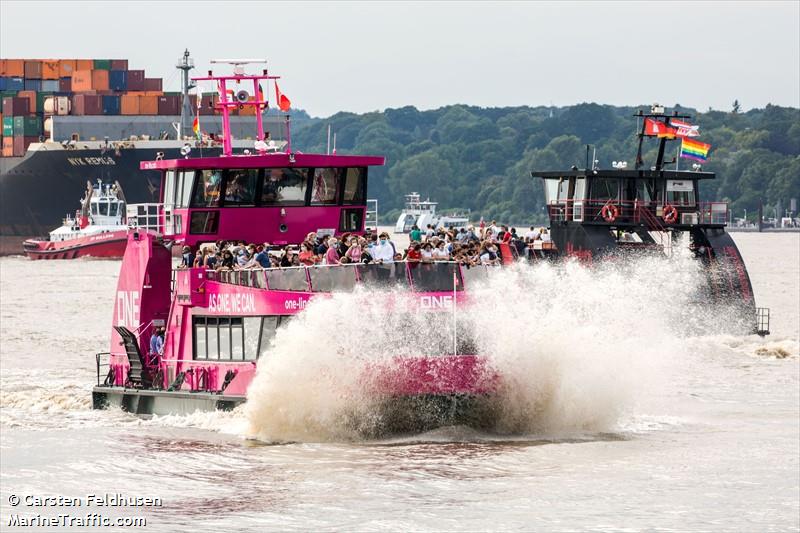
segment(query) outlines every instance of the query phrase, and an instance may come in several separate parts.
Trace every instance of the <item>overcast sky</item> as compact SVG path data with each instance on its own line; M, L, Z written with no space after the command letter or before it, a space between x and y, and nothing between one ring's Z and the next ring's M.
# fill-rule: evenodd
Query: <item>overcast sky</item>
M656 103L728 110L737 98L745 109L773 104L800 107L800 2L530 2L379 2L271 3L218 1L150 2L45 2L0 0L0 55L5 58L128 58L132 69L145 69L149 77L164 77L166 90L179 90L179 80L174 65L187 47L203 75L212 58L248 57L267 58L271 74L282 75L281 88L297 106L315 116L327 116L340 110L362 112L409 105L427 109L458 103L482 106L567 105L582 102L624 105Z

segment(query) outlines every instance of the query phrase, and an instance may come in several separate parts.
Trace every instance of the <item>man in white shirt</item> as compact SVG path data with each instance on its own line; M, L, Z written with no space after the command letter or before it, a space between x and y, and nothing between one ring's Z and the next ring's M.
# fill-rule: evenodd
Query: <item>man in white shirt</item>
M530 229L524 236L526 242L531 242L535 240L539 237L540 233L539 232L536 228L532 226Z
M373 246L370 251L374 261L380 263L392 263L394 260L394 248L389 241L388 234L384 232L380 234L378 243Z

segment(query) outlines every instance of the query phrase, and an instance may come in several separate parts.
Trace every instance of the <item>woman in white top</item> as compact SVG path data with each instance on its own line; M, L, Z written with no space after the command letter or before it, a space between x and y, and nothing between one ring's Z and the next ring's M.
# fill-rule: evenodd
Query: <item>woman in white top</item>
M421 251L421 257L423 262L429 262L433 260L433 247L430 242L426 242Z
M445 248L445 244L443 241L439 241L436 247L432 252L432 256L433 260L440 261L447 260L450 258L450 254L448 252Z

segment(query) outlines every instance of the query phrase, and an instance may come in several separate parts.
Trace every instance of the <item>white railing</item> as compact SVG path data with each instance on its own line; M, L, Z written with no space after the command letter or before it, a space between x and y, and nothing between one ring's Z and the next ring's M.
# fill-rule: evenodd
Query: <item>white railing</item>
M126 211L128 227L151 231L168 236L181 234L182 228L182 218L180 214L174 214L171 207L160 203L128 204Z

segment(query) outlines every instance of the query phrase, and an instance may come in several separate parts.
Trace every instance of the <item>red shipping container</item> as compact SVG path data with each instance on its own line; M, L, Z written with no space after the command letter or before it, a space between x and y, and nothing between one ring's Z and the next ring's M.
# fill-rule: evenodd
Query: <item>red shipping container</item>
M162 78L144 78L144 91L163 91L162 84Z
M41 61L30 60L26 60L24 63L24 77L28 79L42 79L42 65Z
M128 68L128 60L126 59L112 59L111 62L111 70L127 70Z
M73 115L102 115L102 96L85 94L78 94L73 96L72 104Z
M127 85L128 91L142 91L146 90L144 82L145 78L145 70L129 70L127 77Z
M53 80L57 80L60 76L59 71L60 73L59 60L43 60L41 64L42 64L42 79Z
M140 96L139 101L139 113L142 115L158 115L158 96Z
M13 137L3 137L2 142L2 157L13 157L14 139Z
M75 70L93 70L94 66L94 60L90 59L76 59L76 65Z
M109 90L109 71L107 70L98 69L92 71L92 88L99 91L102 90Z
M74 70L71 80L71 87L73 92L81 92L93 90L92 83L92 70Z
M5 77L7 76L6 72L6 68L7 60L5 59L0 59L0 77Z
M179 115L180 113L179 97L177 96L167 95L169 96L162 96L158 97L158 115Z
M59 60L59 78L67 77L71 77L76 69L76 60Z
M72 77L62 77L59 81L59 92L68 92L66 93L72 92Z
M17 94L19 98L23 98L28 99L29 106L28 110L25 114L34 114L38 111L37 108L37 95L36 91L29 90L25 91L19 91Z
M219 99L218 95L206 95L202 97L200 112L200 115L214 115L216 111L215 107Z
M21 116L30 115L30 103L28 98L18 97L5 97L2 101L3 105L2 110L4 117Z
M4 76L9 77L25 77L25 64L24 60L18 59L5 59L5 72Z

